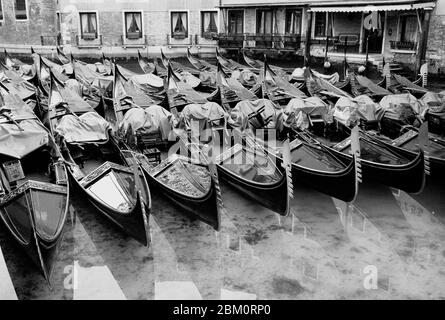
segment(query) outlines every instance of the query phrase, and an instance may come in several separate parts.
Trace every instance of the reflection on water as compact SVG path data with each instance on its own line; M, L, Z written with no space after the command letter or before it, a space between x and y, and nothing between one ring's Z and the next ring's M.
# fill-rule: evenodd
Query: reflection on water
M150 219L152 247L145 248L122 232L80 199L74 199L52 281L52 291L39 272L8 235L4 227L0 225L0 299L84 299L143 299L336 299L445 298L445 229L442 212L444 205L440 195L431 194L414 196L378 185L364 183L354 204L347 204L312 190L295 185L295 195L289 217L282 217L241 196L226 184L222 184L222 192L225 205L220 233L198 220L192 220L159 195L153 193L153 213Z

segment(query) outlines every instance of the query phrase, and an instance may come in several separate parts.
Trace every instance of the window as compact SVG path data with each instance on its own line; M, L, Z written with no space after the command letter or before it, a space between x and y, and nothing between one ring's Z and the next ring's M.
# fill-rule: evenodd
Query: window
M265 34L272 34L273 32L273 12L270 10L257 10L256 19L256 33Z
M15 0L14 3L15 16L16 20L26 20L27 18L27 7L26 0Z
M327 14L323 12L319 13L314 13L314 37L325 37L326 35L327 18Z
M417 17L414 15L404 15L400 17L400 41L403 42L409 42L413 43L417 41L417 30L418 24Z
M244 32L244 11L242 10L230 10L228 14L228 22L229 34L243 34Z
M285 34L290 34L299 35L301 34L302 18L302 12L298 10L286 10L285 30Z
M210 35L213 33L218 33L217 19L217 15L218 13L213 11L209 11L207 12L202 12L201 15L201 19L202 29L201 31L203 36L206 35Z
M93 40L97 38L98 37L97 26L97 17L96 13L80 13L81 33L81 35L82 39L87 40Z
M126 38L129 39L138 39L142 38L142 16L141 12L126 12L125 15L125 22Z
M172 12L171 15L171 33L174 38L181 39L188 37L188 21L187 12Z
M2 0L0 0L0 21L4 20L3 19L3 7L1 6L3 6L2 1Z

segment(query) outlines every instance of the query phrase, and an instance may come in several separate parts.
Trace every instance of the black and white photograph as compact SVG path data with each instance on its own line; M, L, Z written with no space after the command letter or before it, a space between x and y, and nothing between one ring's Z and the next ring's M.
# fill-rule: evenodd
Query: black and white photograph
M445 300L445 0L0 0L0 300L139 300L164 312L157 319L193 318L209 319L235 316L270 319L283 311L274 301L355 300Z

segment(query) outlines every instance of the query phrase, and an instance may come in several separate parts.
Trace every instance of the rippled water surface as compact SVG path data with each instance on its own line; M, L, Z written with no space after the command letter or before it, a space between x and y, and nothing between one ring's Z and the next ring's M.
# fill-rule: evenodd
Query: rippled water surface
M220 233L203 223L190 219L161 196L153 192L153 207L150 219L151 245L148 249L127 236L75 195L71 198L70 214L54 273L51 289L28 258L18 247L0 223L0 299L278 299L445 299L445 187L427 185L423 194L414 196L379 185L367 183L361 185L357 201L350 205L295 184L295 198L292 202L292 214L288 217L281 217L238 194L234 189L222 182L222 194L225 207L222 217L222 227Z
M203 223L190 219L161 196L154 193L152 214L150 220L152 243L150 248L145 248L116 228L81 199L73 197L70 212L70 217L53 275L53 288L50 288L34 266L15 244L4 228L0 226L0 244L2 252L0 259L1 298L38 299L177 299L340 299L445 298L445 202L441 196L445 190L428 186L423 195L412 196L380 185L362 184L357 201L350 205L297 185L290 218L281 217L238 194L235 190L223 183L222 190L225 206L220 233ZM377 289L368 277L373 270L377 270Z

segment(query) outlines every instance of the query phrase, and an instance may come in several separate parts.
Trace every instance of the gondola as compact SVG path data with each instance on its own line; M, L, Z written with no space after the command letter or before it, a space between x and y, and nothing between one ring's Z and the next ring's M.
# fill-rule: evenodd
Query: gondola
M317 77L308 67L305 71L306 85L307 90L311 96L316 97L320 97L326 99L333 99L335 100L339 98L344 97L352 99L353 97L348 93L336 86L327 81L322 78Z
M362 95L366 95L370 96L373 100L378 100L387 95L391 94L391 92L382 87L377 83L375 83L367 77L352 73L349 75L350 79L351 91L352 95L356 97Z
M218 62L227 70L233 71L238 70L248 69L248 67L235 61L231 59L226 58L223 56L221 54L218 49L217 47L216 50L216 57Z
M424 130L428 131L429 130L421 127L420 129L414 129L409 130L396 139L392 140L379 135L375 137L398 153L410 157L414 157L416 154L420 143L424 144L425 152L425 159L427 171L427 181L433 181L434 183L445 184L445 141L443 137L432 134L418 133ZM428 138L423 137L428 134Z
M147 157L140 153L144 151L145 145L138 143L132 143L128 140L134 140L134 134L130 125L129 132L119 135L128 148L122 152L130 159L133 154L143 169L147 180L150 186L189 214L199 219L208 224L217 230L220 228L220 211L222 207L222 200L217 177L216 170L210 171L211 167L198 163L193 162L183 154L180 155L174 154L169 157L158 164L154 163L148 161ZM110 120L120 126L124 119L125 113L134 108L141 109L147 109L135 104L134 98L125 91L122 91L124 79L116 71L115 86L113 93L113 98L111 101L107 100L107 118L115 118ZM129 139L123 138L129 134ZM119 106L116 110L115 106Z
M102 118L79 96L74 92L66 88L51 73L51 86L48 113L45 118L46 122L59 144L71 179L91 205L121 229L145 246L149 245L148 225L151 206L151 198L149 188L140 167L130 162L109 130L109 123Z
M46 280L51 286L51 276L53 268L61 242L69 205L69 183L64 162L60 152L51 135L33 112L18 96L9 94L0 88L0 118L0 218L18 244L26 253L40 270Z
M284 105L288 103L292 98L305 98L306 94L296 87L288 82L286 78L278 74L269 66L266 55L264 57L264 67L260 76L261 83L257 85L257 88L252 90L260 97L263 98L267 98L274 102Z
M144 73L148 74L152 74L155 70L155 65L146 58L142 56L141 52L138 49L138 61L139 65L144 72Z
M417 153L411 154L402 154L395 152L392 148L388 148L385 144L362 131L360 132L361 163L364 181L371 180L378 182L387 186L402 190L411 193L419 193L423 190L425 183L425 165L424 152L421 148ZM313 143L317 142L323 144L339 159L343 161L351 161L353 156L351 154L351 138L341 139L344 135L340 133L340 130L334 133L340 136L333 140L329 137L324 136L313 131L305 130L297 135L309 143ZM333 126L341 126L334 123Z
M224 70L221 64L217 60L217 70L216 75L217 89L207 98L209 101L218 103L222 106L228 111L234 107L238 102L248 100L257 100L258 98L254 93L247 89L237 80L228 76L228 75Z
M243 52L243 58L246 64L254 70L257 70L257 72L262 72L260 71L264 69L264 62L247 57L244 51ZM283 68L276 66L270 65L270 68L277 74L281 76L283 76L288 75L288 74L293 72L293 70Z
M195 57L191 54L190 49L187 49L187 58L189 62L193 67L202 72L202 71L215 73L217 68L216 66L212 65L204 60L199 59Z
M62 49L58 46L56 46L56 51L58 60L59 60L62 65L70 64L71 61L69 57L65 55L65 54Z
M204 104L209 101L202 95L193 89L190 85L185 82L181 81L176 75L173 70L172 66L169 62L167 66L166 93L168 101L168 105L171 112L175 113L181 111L183 107L189 104Z
M294 183L303 184L320 192L346 202L353 202L358 194L359 184L362 180L361 169L361 162L360 153L354 153L350 159L341 159L333 152L323 144L315 140L302 139L297 133L290 146L292 169L292 175ZM283 161L282 152L273 148L270 152L276 159L279 166ZM354 145L358 149L359 143L357 134L352 133L350 138L354 141Z
M274 158L270 157L267 151L251 138L243 139L242 137L239 142L234 144L234 146L225 150L214 159L218 169L218 176L245 196L259 204L283 216L288 216L290 207L290 198L293 197L292 177L289 169L289 174L286 173L286 166L282 166L283 161L277 163Z

